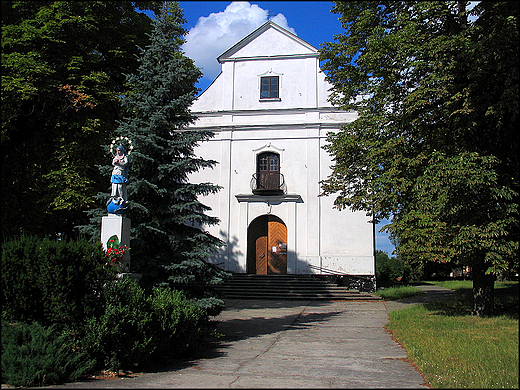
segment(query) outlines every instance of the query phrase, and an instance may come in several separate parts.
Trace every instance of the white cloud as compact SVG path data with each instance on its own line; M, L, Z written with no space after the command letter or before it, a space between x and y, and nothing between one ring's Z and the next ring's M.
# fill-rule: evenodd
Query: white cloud
M479 4L481 2L479 1L470 1L467 5L466 9L470 14L469 16L468 19L470 22L474 22L477 18L478 20L478 16L474 15L472 15L471 12L475 6Z
M213 80L220 72L221 66L216 59L217 57L264 23L269 19L295 34L295 30L288 26L286 17L280 13L274 16L269 16L269 12L259 7L258 5L243 1L237 1L229 4L223 12L216 13L212 13L208 16L199 18L196 25L190 29L186 37L186 42L183 47L186 55L194 60L197 67L202 68L203 78Z

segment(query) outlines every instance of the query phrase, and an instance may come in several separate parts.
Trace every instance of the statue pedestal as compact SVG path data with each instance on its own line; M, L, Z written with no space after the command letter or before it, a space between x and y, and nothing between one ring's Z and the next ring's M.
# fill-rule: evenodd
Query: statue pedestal
M107 251L107 243L110 238L115 235L118 237L120 245L125 245L130 248L130 219L117 214L109 214L108 216L102 217L101 234L101 240L104 250ZM128 273L130 269L130 253L128 251L124 253L122 260L122 273Z
M120 273L116 276L119 278L127 277L133 280L137 283L138 283L142 276L142 274L134 273Z

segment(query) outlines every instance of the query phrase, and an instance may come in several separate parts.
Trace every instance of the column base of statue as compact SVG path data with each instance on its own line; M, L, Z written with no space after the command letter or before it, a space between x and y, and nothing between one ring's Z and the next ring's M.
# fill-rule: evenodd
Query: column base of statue
M108 240L113 236L117 236L120 246L125 245L130 248L130 228L131 220L120 215L114 214L109 214L106 216L102 217L101 232L101 241L103 245L103 248L106 252ZM122 260L118 265L121 272L119 273L129 273L130 269L130 253L128 251L124 253Z
M120 273L116 276L119 278L127 277L132 280L133 280L137 283L138 283L142 276L142 274L136 273Z

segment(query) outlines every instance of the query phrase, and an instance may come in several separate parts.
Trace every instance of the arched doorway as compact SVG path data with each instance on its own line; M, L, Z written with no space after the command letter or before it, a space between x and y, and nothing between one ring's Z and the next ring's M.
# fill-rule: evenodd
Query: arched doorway
M263 215L252 221L248 228L247 273L252 274L287 274L287 228L283 221L279 218L273 215Z

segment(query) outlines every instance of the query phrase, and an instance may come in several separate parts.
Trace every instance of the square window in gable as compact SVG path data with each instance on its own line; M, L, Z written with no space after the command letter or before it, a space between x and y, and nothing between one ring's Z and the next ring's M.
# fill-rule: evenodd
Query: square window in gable
M267 77L261 77L260 90L260 99L279 99L279 76L269 76Z

